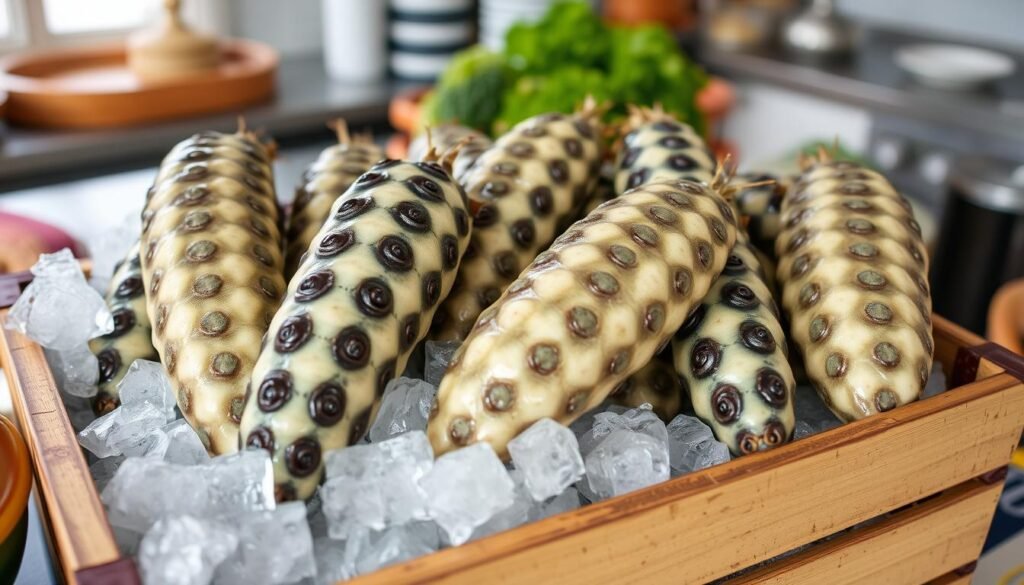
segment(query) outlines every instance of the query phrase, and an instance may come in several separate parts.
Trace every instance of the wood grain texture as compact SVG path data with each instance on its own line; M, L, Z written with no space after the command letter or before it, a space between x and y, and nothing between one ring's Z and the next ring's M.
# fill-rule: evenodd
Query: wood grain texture
M934 359L940 362L948 379L952 379L952 369L956 359L958 351L962 348L976 347L983 344L986 340L940 316L933 314L933 334L935 338L935 346ZM1004 371L1001 367L987 360L982 359L979 364L977 378L980 379L992 376Z
M966 575L960 575L954 572L952 572L928 582L926 585L971 585L974 576L970 574Z
M1003 485L971 480L948 490L936 497L893 514L877 523L852 531L738 578L725 582L729 585L768 584L810 585L827 582L832 585L871 583L875 585L914 585L933 578L939 578L979 557Z
M979 487L971 479L1006 464L1024 425L1024 385L1006 373L998 373L946 393L816 435L778 449L749 456L710 469L383 570L356 580L355 584L398 583L545 583L557 579L559 583L695 583L717 579L945 490L945 494L896 513L884 523L839 536L806 563L818 582L841 582L841 573L829 569L829 559L843 558L843 568L931 563L926 575L908 568L900 579L923 581L977 556L979 527L990 520L997 488ZM10 381L17 414L28 441L54 541L67 581L75 584L75 571L116 561L119 557L106 518L40 348L19 334L5 330L0 337L0 360ZM955 356L959 348L980 343L979 339L936 317L937 355ZM923 532L950 535L948 551L929 552ZM999 371L993 364L981 374ZM0 310L0 327L7 313Z
M57 552L65 582L72 584L77 583L76 574L79 570L116 561L120 556L88 468L40 347L19 333L4 329L8 310L0 310L0 361L9 382L16 416L30 450L38 492L46 506L51 540Z
M768 452L760 453L586 508L380 571L359 579L355 583L538 583L556 574L565 584L598 582L697 583L716 579L943 490L1005 464L1024 424L1024 387L1008 375L1001 374L938 396L841 427Z
M128 70L124 44L17 54L0 60L0 86L8 91L7 120L14 124L46 128L72 128L77 129L127 126L238 108L267 100L274 94L278 55L270 46L251 41L229 40L223 43L224 62L213 73L203 73L168 81L143 83Z

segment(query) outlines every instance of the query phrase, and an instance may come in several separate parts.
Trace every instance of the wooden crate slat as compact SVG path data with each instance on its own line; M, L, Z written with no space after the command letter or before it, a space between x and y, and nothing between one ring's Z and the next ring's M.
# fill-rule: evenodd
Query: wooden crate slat
M773 450L744 458L638 492L413 561L363 577L355 583L536 583L556 574L562 583L623 582L702 582L719 578L870 518L915 501L1004 465L1024 423L1024 386L1003 373L957 390Z
M978 558L987 535L992 515L1002 489L1001 483L986 484L976 479L951 488L937 497L894 514L878 523L855 530L735 579L727 581L728 585L772 584L813 585L826 582L832 585L871 583L875 585L915 585L933 577L938 578Z
M1024 386L994 363L982 360L978 369L979 382L764 453L750 456L672 481L374 573L359 579L357 583L539 583L558 579L559 583L624 582L701 582L722 577L885 512L889 512L1005 465L1024 425ZM0 359L11 382L16 407L31 448L40 489L52 521L50 527L67 581L76 583L76 572L104 574L105 568L121 563L110 529L40 347L18 334L5 332L0 335ZM936 356L948 366L963 349L984 341L936 316ZM6 312L0 311L1 327Z
M941 316L933 315L933 332L935 344L934 359L942 364L948 381L953 378L952 370L959 352L964 348L976 347L985 343L984 339L969 331L957 326ZM977 378L981 379L992 376L1004 371L1001 367L983 358L979 364Z
M14 408L32 455L38 490L46 504L52 537L61 561L61 567L66 583L77 583L76 572L82 569L115 561L121 556L112 535L90 473L40 347L19 333L4 329L8 310L0 310L0 333L6 343L0 343L0 361L10 385Z
M973 574L962 575L952 572L928 582L927 585L971 585L973 577Z

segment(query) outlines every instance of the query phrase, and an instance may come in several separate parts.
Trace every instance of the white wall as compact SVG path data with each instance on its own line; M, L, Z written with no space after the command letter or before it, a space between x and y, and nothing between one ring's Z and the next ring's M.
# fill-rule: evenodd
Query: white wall
M231 35L265 42L275 47L284 55L297 55L319 52L322 44L321 13L320 0L230 0L231 10ZM383 2L387 0L363 0L370 2Z
M927 34L956 37L984 44L1000 45L1024 53L1024 0L838 0L838 10L854 19L879 26L912 30ZM229 17L232 34L268 42L286 55L308 54L319 51L322 41L320 0L212 0L217 3L224 2L230 6ZM363 0L369 2L385 2L388 0Z
M722 136L738 146L738 163L742 170L766 169L777 170L776 164L780 158L813 141L820 140L830 143L838 137L844 147L856 152L867 148L871 120L864 110L768 85L756 83L736 83L738 102L726 121Z
M1020 0L838 0L838 10L852 18L879 26L917 31L922 33L953 37L988 45L1000 45L1012 50L1024 51L1024 1Z

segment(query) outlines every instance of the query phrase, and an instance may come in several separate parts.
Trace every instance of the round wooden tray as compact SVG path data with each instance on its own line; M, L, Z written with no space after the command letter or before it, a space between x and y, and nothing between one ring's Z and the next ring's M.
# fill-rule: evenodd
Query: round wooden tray
M127 68L125 48L122 44L12 55L0 61L0 91L8 91L7 118L10 123L37 127L82 129L125 126L232 109L270 99L274 92L278 55L274 49L264 44L243 40L228 40L223 42L224 63L215 71L164 82L142 83Z

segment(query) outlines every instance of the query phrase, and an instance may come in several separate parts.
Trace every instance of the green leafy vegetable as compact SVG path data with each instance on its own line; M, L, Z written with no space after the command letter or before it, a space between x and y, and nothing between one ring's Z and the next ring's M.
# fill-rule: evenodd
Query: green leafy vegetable
M518 71L526 73L540 73L551 72L566 66L601 69L605 68L611 49L607 28L595 14L587 3L574 1L555 3L540 21L531 24L521 22L512 26L506 33L506 53L510 65Z
M622 28L612 30L612 49L608 81L616 103L612 114L625 114L625 104L636 104L649 105L658 102L668 111L677 115L680 120L694 126L699 132L703 132L704 121L696 106L695 95L708 81L704 71L690 61L679 51L676 41L665 28L657 26L644 26L630 29Z
M494 125L495 134L503 133L516 123L531 116L548 112L570 112L577 108L587 95L591 95L600 103L611 98L605 74L601 70L576 67L564 67L555 72L543 75L533 75L522 77L511 87L503 100L503 107Z
M564 1L554 4L543 18L535 23L518 23L507 31L505 52L499 55L477 46L460 53L449 66L425 105L428 123L454 121L493 133L500 133L527 117L551 111L572 112L588 94L611 105L605 121L613 121L626 115L626 104L647 105L659 104L703 133L704 120L696 105L696 93L708 82L705 72L682 53L673 35L664 27L653 25L631 28L607 27L593 11L587 2Z
M504 56L490 51L481 46L474 46L456 55L439 80L435 90L427 99L424 108L427 123L434 124L446 121L453 121L485 132L489 131L501 108L501 101L510 78L508 74Z

